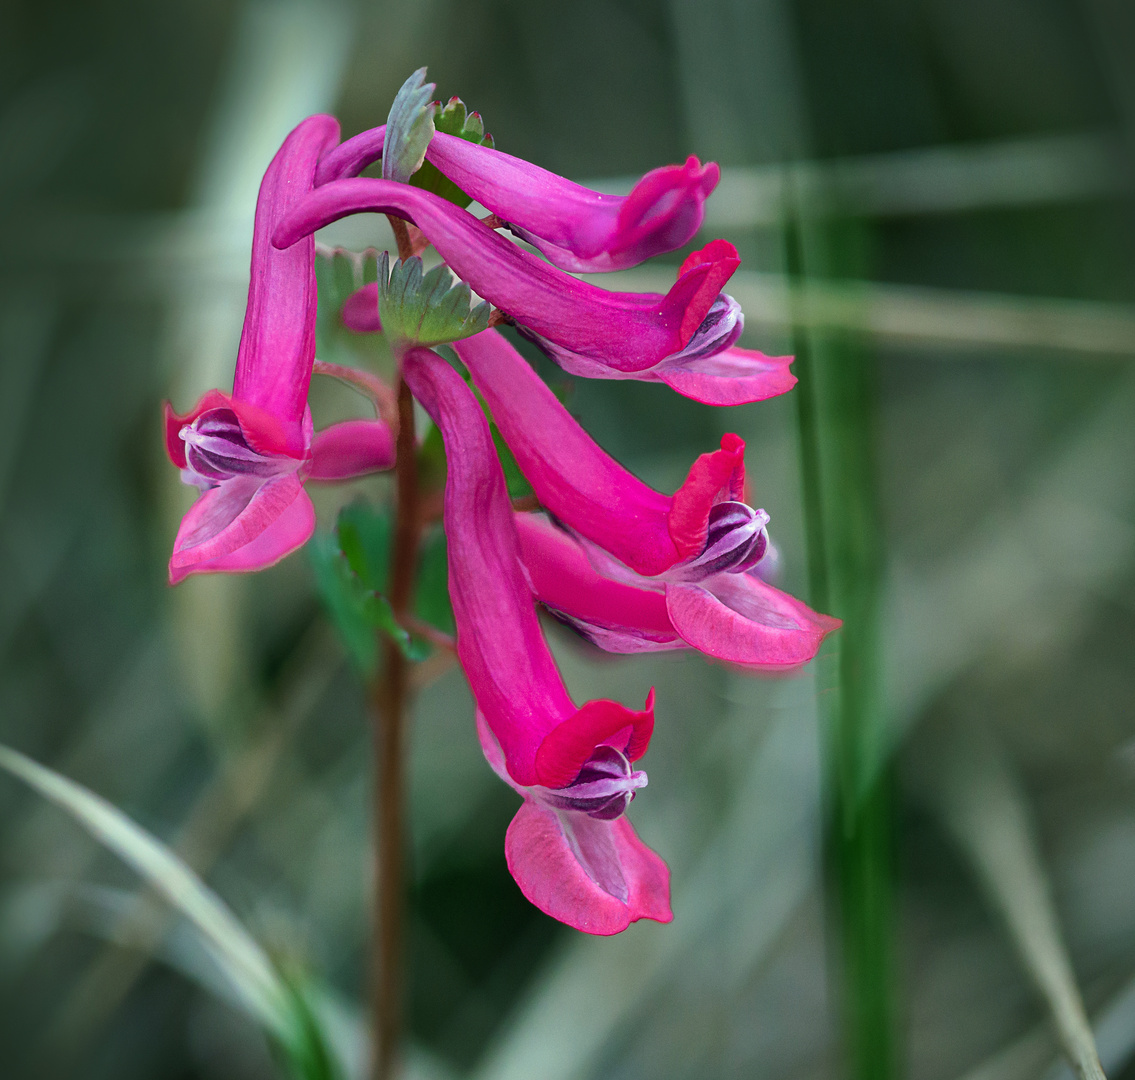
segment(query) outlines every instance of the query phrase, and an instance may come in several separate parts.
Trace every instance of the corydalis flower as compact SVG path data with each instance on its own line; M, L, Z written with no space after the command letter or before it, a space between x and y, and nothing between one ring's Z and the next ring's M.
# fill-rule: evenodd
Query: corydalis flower
M166 403L166 450L186 481L202 492L181 523L168 568L171 584L197 572L240 572L269 566L307 541L316 525L313 507L302 486L304 478L335 479L390 466L394 449L390 430L380 421L351 421L314 435L307 399L315 352L316 291L313 242L308 239L283 252L272 247L271 236L283 214L312 186L317 158L338 139L338 124L332 117L316 116L305 120L291 133L271 163L261 184L255 220L248 301L231 396L210 390L190 413L178 416Z
M744 441L726 434L718 450L699 456L678 492L669 497L641 482L599 448L504 337L491 329L455 346L540 503L576 536L572 537L535 515L518 515L522 553L534 595L600 646L617 653L692 646L711 656L756 669L785 670L812 660L825 635L840 624L770 585L751 572L766 554L768 515L744 502Z
M514 156L457 136L436 132L426 151L426 158L467 194L496 214L510 230L539 249L554 264L570 272L600 272L629 268L651 257L677 249L694 237L704 217L704 202L720 180L720 170L714 162L704 166L692 155L683 165L663 166L644 175L626 197L598 193ZM386 132L384 126L360 133L327 154L320 163L315 185L355 176L382 156Z
M404 378L442 431L448 459L445 506L451 596L457 630L457 653L477 703L479 737L490 765L525 799L505 837L509 868L526 897L548 914L585 932L613 935L641 917L670 921L668 868L637 836L622 812L647 779L631 765L645 753L653 727L653 692L640 712L611 701L591 701L577 709L568 694L540 632L531 595L521 573L517 538L504 480L483 411L462 378L437 355L417 347L403 357Z
M735 404L760 400L788 390L796 381L788 371L791 358L773 358L734 346L743 324L739 306L720 290L739 265L736 249L724 240L714 241L687 257L667 294L610 292L571 277L514 244L466 211L427 191L380 179L355 178L332 181L314 190L284 217L273 241L284 248L329 223L357 212L378 211L395 214L413 222L425 235L451 269L479 295L496 306L564 368L589 377L644 379L663 382L685 395L710 404Z

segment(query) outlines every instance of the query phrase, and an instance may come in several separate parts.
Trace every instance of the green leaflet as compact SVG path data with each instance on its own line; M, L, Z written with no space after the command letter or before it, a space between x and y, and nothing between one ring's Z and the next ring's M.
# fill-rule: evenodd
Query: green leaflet
M359 502L342 509L335 533L315 535L309 545L309 556L322 600L356 667L366 676L373 674L379 661L375 630L395 641L408 660L421 661L433 650L429 643L407 632L396 620L385 593L392 548L392 526L390 513ZM449 599L446 553L443 531L439 528L427 533L420 547L414 597L415 616L449 634L455 632Z
M378 275L379 310L384 332L392 340L407 345L434 346L471 336L487 328L491 309L486 300L471 308L471 291L465 282L453 283L453 275L445 265L440 265L423 274L421 259L416 256L404 261L396 259L391 267L388 252L379 258Z
M425 82L426 68L422 67L413 73L401 87L391 107L387 120L382 159L382 178L405 183L421 168L427 148L435 130L434 120L435 106L431 99L437 85Z
M457 97L452 97L444 107L434 112L435 130L492 148L494 144L492 135L485 133L482 119L477 112L467 113L465 104ZM437 194L463 208L467 207L473 200L459 186L443 174L430 161L425 161L409 182L413 185Z

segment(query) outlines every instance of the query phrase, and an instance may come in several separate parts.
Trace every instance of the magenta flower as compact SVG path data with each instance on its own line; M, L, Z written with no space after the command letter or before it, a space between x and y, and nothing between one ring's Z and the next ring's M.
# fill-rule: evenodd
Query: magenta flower
M840 625L749 573L767 553L767 514L744 503L744 443L735 435L725 435L719 450L701 455L674 496L664 496L636 478L600 449L504 337L492 329L455 345L541 504L580 539L570 538L538 517L519 517L522 553L535 596L605 649L624 652L691 646L711 656L757 669L782 670L803 664L814 656L826 634Z
M283 214L311 189L318 156L338 139L338 123L329 116L314 116L301 123L288 137L267 170L259 192L254 229L248 305L239 348L232 395L210 390L189 413L179 416L166 403L166 449L185 480L202 492L181 523L169 565L170 582L176 583L194 572L244 572L271 565L306 542L315 527L314 509L302 486L303 478L336 479L392 465L394 450L391 432L382 421L354 421L332 427L314 437L307 399L315 352L316 291L313 242L308 239L282 252L271 245L271 236Z
M709 404L737 404L759 400L787 391L796 381L788 371L791 358L773 358L734 346L744 322L737 302L719 291L740 264L734 247L717 239L686 258L667 295L609 292L573 278L512 243L472 215L432 193L392 181L356 178L332 181L312 191L285 215L273 238L282 249L331 222L354 213L376 211L396 214L417 224L455 274L512 319L521 330L567 370L590 377L661 381L687 396Z
M404 379L443 432L448 464L444 508L448 547L450 590L457 630L457 651L477 704L479 732L486 757L497 773L525 798L505 837L509 868L527 898L553 917L589 933L613 935L640 917L670 922L668 871L663 861L639 840L623 813L647 777L631 765L645 753L653 728L653 691L641 712L611 701L595 700L577 708L570 698L540 632L532 597L521 573L517 537L504 479L483 412L461 377L436 354L417 347L403 357Z
M465 139L437 131L426 152L426 158L470 196L497 215L510 230L539 249L554 264L570 272L601 272L629 268L653 256L677 249L693 238L702 222L705 201L719 182L720 170L714 162L703 166L693 155L682 165L663 166L644 175L628 196L613 196L592 191L524 160ZM382 156L386 126L363 132L335 148L320 162L315 185L354 176Z

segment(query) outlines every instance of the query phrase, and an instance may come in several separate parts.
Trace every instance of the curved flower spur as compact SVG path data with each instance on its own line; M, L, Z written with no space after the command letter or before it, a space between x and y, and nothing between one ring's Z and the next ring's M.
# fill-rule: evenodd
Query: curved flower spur
M508 828L505 851L511 873L528 899L550 915L584 932L614 935L641 917L670 922L669 875L664 862L639 840L623 812L647 777L631 765L646 752L653 727L653 691L641 712L601 699L577 708L569 697L540 631L531 594L521 572L517 538L503 474L482 408L459 374L429 349L413 348L403 356L404 379L443 433L448 462L445 508L451 598L457 630L457 653L476 700L478 730L485 756L496 772L526 800Z
M718 239L686 257L668 294L611 292L578 280L502 237L493 226L509 221L555 263L577 269L617 269L690 240L701 221L703 201L716 181L716 166L675 166L680 175L656 169L626 199L599 195L529 164L458 137L436 132L421 153L497 213L483 222L445 198L397 180L363 178L352 175L382 154L386 129L374 129L330 152L320 166L319 185L285 216L273 239L282 248L334 221L358 212L387 212L413 222L460 279L496 307L565 370L587 377L657 381L705 404L732 405L763 400L792 388L791 357L776 358L735 346L744 326L740 305L721 290L740 263L734 246ZM360 330L373 329L374 286L368 286L349 310Z
M600 272L629 268L649 258L677 249L692 239L703 221L705 201L721 179L717 163L702 164L693 155L682 165L663 166L644 175L626 197L598 193L514 156L495 150L477 112L466 116L464 104L455 97L437 114L437 130L424 157L463 191L495 214L505 227L540 250L552 263L569 272ZM315 185L359 175L365 167L382 158L386 125L360 133L329 152L320 162Z
M347 421L315 434L306 400L315 357L316 292L313 242L309 239L281 252L269 240L281 217L312 185L318 156L337 142L339 129L333 117L317 116L305 120L290 134L268 168L260 190L255 219L248 301L231 396L212 389L187 414L179 415L165 404L166 450L185 481L202 492L180 525L168 568L171 584L197 572L243 572L269 566L305 543L314 530L316 515L302 485L304 478L334 480L390 467L395 454L392 433L383 421Z
M756 572L768 552L767 513L744 502L744 443L737 435L725 435L720 449L700 456L677 492L668 497L645 485L600 449L527 363L498 332L490 330L454 345L540 502L560 524L559 529L540 515L517 514L522 555L533 591L543 603L602 648L619 653L691 646L710 656L757 670L785 671L812 660L826 634L841 624L764 582Z

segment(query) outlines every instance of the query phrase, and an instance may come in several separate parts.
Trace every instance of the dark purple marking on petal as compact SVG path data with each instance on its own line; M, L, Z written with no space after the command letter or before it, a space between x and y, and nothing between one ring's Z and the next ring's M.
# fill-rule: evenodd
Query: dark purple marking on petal
M186 481L200 487L211 487L238 476L266 478L283 475L295 471L299 464L296 459L282 455L261 454L248 444L235 413L231 409L210 409L181 429L180 436L186 445L187 474L194 478Z
M768 549L768 537L766 529L770 516L763 510L750 508L747 504L735 501L725 501L712 507L709 514L706 546L699 555L674 569L672 576L675 580L700 581L719 573L741 573L749 570L758 564Z
M601 820L613 820L621 816L635 796L637 789L648 784L645 772L633 770L626 756L614 746L603 744L596 748L573 782L564 788L552 789L541 789L540 796L544 802L558 810L573 811Z
M743 311L737 301L727 294L721 292L700 325L684 348L663 360L659 366L668 367L681 364L685 361L700 359L714 355L729 348L739 339L744 327Z

